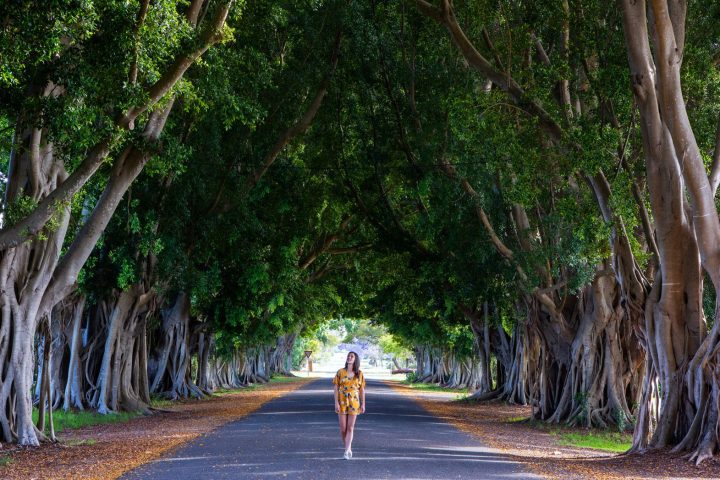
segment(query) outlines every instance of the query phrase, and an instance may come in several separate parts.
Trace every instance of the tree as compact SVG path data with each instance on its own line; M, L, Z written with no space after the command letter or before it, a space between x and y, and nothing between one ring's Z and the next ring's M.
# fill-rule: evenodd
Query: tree
M690 113L703 118L704 108L691 109L683 96L683 85L692 84L696 71L691 67L701 66L711 58L705 34L687 35L686 24L694 20L704 24L711 13L700 8L688 12L686 3L657 2L624 2L621 6L633 91L640 115L642 138L650 197L657 232L660 269L647 303L643 337L649 356L649 371L643 386L643 400L634 439L634 449L659 448L674 445L676 451L692 450L691 459L698 463L713 456L719 448L717 383L714 376L717 363L718 326L716 321L708 334L702 307L703 278L701 268L706 272L716 293L720 287L720 257L717 245L720 238L720 224L715 199L720 171L717 137L690 124ZM708 175L701 145L715 156ZM651 403L656 396L660 398L661 408L656 420L651 413ZM706 87L718 85L716 75L705 80ZM681 68L689 63L688 73L681 75ZM696 131L706 135L700 144ZM717 303L714 318L719 313Z
M0 349L4 373L0 397L3 438L24 445L37 445L39 434L31 422L32 344L37 326L60 300L71 292L79 272L128 187L143 168L173 106L173 93L187 70L210 47L229 36L223 28L233 2L216 2L200 19L201 0L186 5L164 4L150 8L149 3L69 6L55 5L49 10L33 1L16 10L8 4L0 14L12 35L2 45L12 53L6 66L22 60L12 56L34 51L36 60L14 75L5 75L4 85L12 87L2 95L17 93L19 100L2 116L12 120L15 132L4 201L6 222L0 235L3 293L0 332L5 340ZM112 151L112 161L104 191L65 251L61 250L68 234L71 198L92 178ZM83 142L71 141L77 114ZM46 33L28 42L26 36L37 28ZM62 12L56 21L53 10ZM171 33L162 29L169 26Z

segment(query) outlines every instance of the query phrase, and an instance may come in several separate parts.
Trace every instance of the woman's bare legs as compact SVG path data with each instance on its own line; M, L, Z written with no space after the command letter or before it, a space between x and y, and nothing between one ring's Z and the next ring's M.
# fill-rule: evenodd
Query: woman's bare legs
M353 439L354 429L357 417L356 415L347 415L346 427L344 439L345 445L345 450L350 452L350 455L352 455L351 451L351 447Z
M345 440L347 428L347 421L348 415L338 413L338 417L341 437L343 444L345 444Z

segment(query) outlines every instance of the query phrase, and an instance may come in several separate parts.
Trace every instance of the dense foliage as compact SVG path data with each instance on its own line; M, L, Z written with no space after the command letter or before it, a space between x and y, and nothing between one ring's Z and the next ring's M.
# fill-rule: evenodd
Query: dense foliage
M720 231L715 196L720 178L718 4L702 1L682 2L600 2L376 1L108 1L61 0L49 2L6 2L0 6L0 164L4 200L0 236L0 423L4 439L35 445L44 434L29 421L30 384L43 408L147 409L150 392L175 397L207 394L219 386L243 385L298 366L299 352L342 318L360 318L383 324L391 336L364 332L401 358L414 353L418 379L477 389L477 397L530 403L541 420L636 429L636 450L676 445L701 461L718 451L716 382L719 323L715 322L720 274ZM27 338L7 340L10 331L28 331ZM647 30L647 11L658 25Z

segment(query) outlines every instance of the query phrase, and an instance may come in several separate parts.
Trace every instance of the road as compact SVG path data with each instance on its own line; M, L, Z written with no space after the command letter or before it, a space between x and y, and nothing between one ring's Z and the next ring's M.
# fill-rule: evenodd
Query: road
M409 480L432 479L519 479L540 478L524 471L521 465L511 461L486 447L472 436L429 414L407 396L397 392L382 382L367 381L367 413L358 418L353 445L354 458L345 461L335 413L330 379L321 379L313 382L283 397L270 401L253 414L225 425L180 447L163 457L127 473L122 479L184 480L189 479L258 479L281 478L324 480L398 479Z

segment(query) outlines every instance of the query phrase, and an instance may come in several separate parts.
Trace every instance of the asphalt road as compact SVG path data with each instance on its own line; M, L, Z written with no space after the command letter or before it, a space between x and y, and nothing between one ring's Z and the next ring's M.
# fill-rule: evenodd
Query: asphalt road
M379 382L367 381L367 413L360 416L356 426L352 460L344 460L336 413L334 413L331 379L322 379L313 382L285 396L269 402L252 415L225 425L184 445L165 456L126 474L123 479L187 480L194 479L257 479L280 478L324 480L399 479L515 479L540 478L523 471L520 464L510 461L485 447L476 439L427 413L408 397Z

